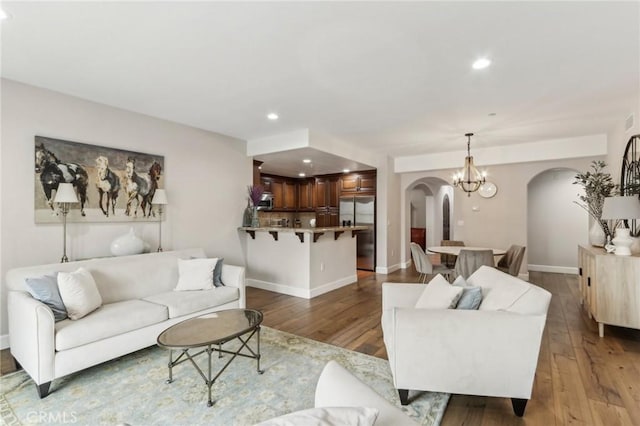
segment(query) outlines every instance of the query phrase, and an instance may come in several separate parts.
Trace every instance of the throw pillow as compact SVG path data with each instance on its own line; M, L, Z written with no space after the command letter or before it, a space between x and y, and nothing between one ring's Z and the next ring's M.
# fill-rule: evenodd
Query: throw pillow
M379 413L378 409L365 407L319 407L299 411L278 417L260 423L256 426L280 426L303 425L325 426L348 425L369 426L374 425Z
M213 284L215 287L219 287L224 286L224 284L221 279L222 269L224 258L219 258L214 269L213 274Z
M82 267L73 272L59 272L57 278L60 295L65 306L70 320L77 320L94 311L102 305L102 299L99 293L95 282L90 272Z
M61 298L58 287L57 280L57 274L53 275L47 275L38 277L26 278L25 280L28 291L33 297L51 308L56 322L63 320L67 318L67 311Z
M174 291L207 290L213 288L214 270L218 260L217 258L213 258L209 259L205 258L197 258L188 260L178 259L178 265L179 279Z
M482 302L482 289L479 287L470 286L466 281L463 276L458 276L452 285L464 288L460 298L457 303L456 309L477 310Z
M427 284L422 294L416 303L415 308L422 309L447 309L455 307L463 291L463 287L453 286L441 275L439 274Z

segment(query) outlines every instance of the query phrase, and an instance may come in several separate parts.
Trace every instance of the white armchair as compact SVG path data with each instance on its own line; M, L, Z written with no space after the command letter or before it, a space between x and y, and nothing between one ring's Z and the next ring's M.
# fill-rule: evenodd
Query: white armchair
M425 288L414 284L384 283L382 301L382 327L394 383L403 405L408 403L408 390L417 390L511 398L515 415L522 416L531 394L544 327L551 294L543 289L490 267L483 266L468 278L468 285L482 287L483 301L478 310L434 309L415 309L415 305Z

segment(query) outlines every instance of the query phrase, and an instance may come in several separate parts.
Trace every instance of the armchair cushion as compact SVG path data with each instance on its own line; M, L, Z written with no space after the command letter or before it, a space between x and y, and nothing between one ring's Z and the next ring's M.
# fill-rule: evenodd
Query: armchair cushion
M51 308L56 322L63 320L67 318L67 312L59 292L57 281L57 274L53 275L46 275L38 277L26 278L25 281L29 293L35 298Z
M459 300L456 306L456 309L474 310L478 309L482 301L482 289L479 287L470 286L462 276L458 276L454 282L453 286L463 287L463 291Z
M463 287L453 286L442 276L438 274L426 286L422 294L415 304L415 308L420 309L447 309L455 307L463 291Z
M483 299L478 310L508 310L520 298L532 288L530 284L518 278L502 272L494 268L486 266L482 266L466 280L470 285L482 287Z

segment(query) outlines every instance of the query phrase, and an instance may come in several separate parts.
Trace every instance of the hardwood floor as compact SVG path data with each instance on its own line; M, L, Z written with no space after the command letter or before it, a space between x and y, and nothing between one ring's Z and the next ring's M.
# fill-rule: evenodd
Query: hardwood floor
M530 281L550 291L553 295L540 354L532 398L528 403L524 418L515 418L509 399L453 395L446 410L442 425L640 425L640 331L607 326L603 340L598 337L596 323L589 319L579 304L577 276L569 275L531 272ZM386 359L380 324L382 282L410 282L416 280L417 275L412 269L398 271L386 276L361 272L357 283L309 300L301 299L252 288L247 289L247 307L263 310L265 317L263 325Z
M453 395L444 416L442 425L640 425L640 331L607 326L604 339L598 337L596 324L588 318L579 303L577 277L570 275L531 272L530 281L548 290L553 294L540 354L532 398L528 404L524 418L515 418L509 399ZM358 282L310 300L283 295L253 288L247 288L247 307L263 310L265 317L263 325L386 359L380 324L382 282L411 282L417 280L417 274L412 269L398 271L388 275L360 272ZM0 352L2 374L16 370L8 351Z

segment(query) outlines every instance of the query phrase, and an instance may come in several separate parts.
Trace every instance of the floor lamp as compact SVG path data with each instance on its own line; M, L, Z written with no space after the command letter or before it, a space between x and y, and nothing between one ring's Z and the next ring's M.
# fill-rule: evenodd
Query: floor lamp
M161 243L162 237L161 226L162 220L163 206L168 204L166 193L164 189L157 189L154 194L152 201L152 204L157 206L158 213L159 219L159 234L158 247L157 251L161 252L163 251Z
M70 183L60 183L56 191L54 202L58 204L63 220L63 255L61 259L61 263L69 262L66 253L66 228L67 216L69 212L71 203L79 203L77 195L72 184Z

